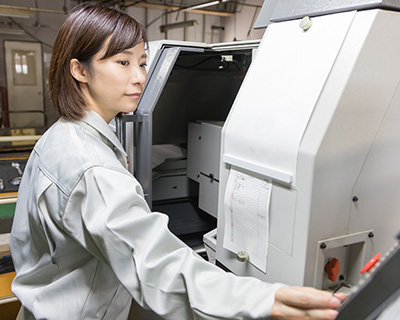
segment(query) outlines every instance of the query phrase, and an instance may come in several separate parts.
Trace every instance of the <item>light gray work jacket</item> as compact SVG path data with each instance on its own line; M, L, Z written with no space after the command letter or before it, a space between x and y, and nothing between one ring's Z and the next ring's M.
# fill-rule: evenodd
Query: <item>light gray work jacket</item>
M107 124L97 113L90 111L83 121L70 121L62 118L49 129L37 143L28 161L20 187L10 242L11 251L17 274L11 289L26 308L25 319L86 320L110 319L114 320L127 319L132 297L143 307L152 309L163 318L176 320L197 319L264 319L268 317L279 284L271 285L252 278L241 278L225 272L201 258L167 229L167 215L150 211L143 196L142 188L126 168L126 155L114 133Z

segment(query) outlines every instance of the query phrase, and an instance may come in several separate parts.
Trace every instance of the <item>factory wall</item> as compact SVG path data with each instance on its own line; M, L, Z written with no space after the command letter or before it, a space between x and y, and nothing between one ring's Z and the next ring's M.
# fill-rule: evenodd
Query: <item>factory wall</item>
M186 41L211 43L226 42L261 38L264 30L253 30L252 26L260 10L263 0L249 0L245 3L253 6L239 5L237 15L230 17L224 17L184 12L165 14L165 10L150 9L141 7L127 7L127 13L134 17L143 24L147 26L148 37L149 41L164 39ZM14 18L12 19L27 31L24 35L12 35L0 34L0 87L6 87L6 75L4 53L4 40L42 42L44 89L44 109L47 115L47 125L51 125L57 118L52 109L48 94L47 78L51 56L52 47L58 31L66 16L63 12L68 11L76 5L77 1L67 0L2 0L0 4L33 8L38 7L58 11L58 13L51 13L38 11L32 19ZM189 27L169 30L165 33L160 32L160 25L180 22L187 20L196 20L197 25ZM6 17L0 17L0 28L7 28L12 20Z

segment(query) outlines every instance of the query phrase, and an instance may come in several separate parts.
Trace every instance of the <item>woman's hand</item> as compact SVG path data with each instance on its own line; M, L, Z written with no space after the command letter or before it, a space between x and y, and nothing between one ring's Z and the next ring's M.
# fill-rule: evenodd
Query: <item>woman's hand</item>
M341 302L345 300L346 296L342 293L335 294L334 296L328 292L309 287L284 287L277 290L275 297L275 302L271 311L271 316L277 319L285 319L289 320L302 319L313 319L328 320L335 319L338 313L336 309L340 306Z

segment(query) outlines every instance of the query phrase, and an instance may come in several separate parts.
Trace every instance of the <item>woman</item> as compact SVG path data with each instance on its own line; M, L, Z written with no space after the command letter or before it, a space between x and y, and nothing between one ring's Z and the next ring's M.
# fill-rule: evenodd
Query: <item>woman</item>
M132 297L142 306L153 310L164 318L177 320L198 319L265 319L271 315L283 319L299 318L332 319L338 314L336 310L344 296L333 297L328 293L309 288L292 288L277 284L268 284L252 278L237 277L222 270L198 257L167 229L167 216L160 213L152 213L146 204L140 185L126 169L126 154L107 124L120 112L130 112L135 110L146 81L146 38L143 27L126 14L95 4L87 3L77 7L64 23L55 42L49 77L50 97L61 118L43 136L36 145L26 167L20 188L10 244L17 275L13 283L13 290L25 308L24 319L127 319Z

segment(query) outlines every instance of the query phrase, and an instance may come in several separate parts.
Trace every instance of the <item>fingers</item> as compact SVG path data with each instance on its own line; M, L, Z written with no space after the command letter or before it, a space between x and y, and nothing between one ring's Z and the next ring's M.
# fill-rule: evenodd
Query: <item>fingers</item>
M335 297L338 299L339 299L340 303L344 302L345 299L346 301L346 296L347 298L346 294L342 293L335 293L334 296Z
M317 289L309 287L287 287L279 289L276 293L276 299L284 304L296 307L309 309L312 308L338 308L340 305L340 301L331 295L333 294L326 291L317 290ZM339 296L342 297L342 295Z
M338 313L335 309L339 307L341 302L345 299L345 295L341 293L334 296L330 292L323 291L308 287L287 287L277 290L275 297L275 303L270 314L277 319L320 319L322 320L335 319Z
M282 304L278 305L274 305L271 312L271 316L275 319L296 320L304 320L308 319L319 320L332 320L336 318L338 314L338 311L331 309L302 309L296 308Z

